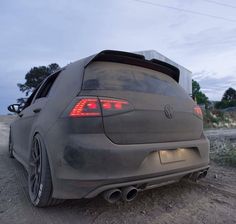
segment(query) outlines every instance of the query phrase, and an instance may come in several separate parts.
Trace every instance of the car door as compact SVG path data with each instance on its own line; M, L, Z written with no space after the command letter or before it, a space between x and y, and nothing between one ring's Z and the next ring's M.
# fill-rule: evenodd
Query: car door
M15 152L21 161L21 157L19 157L21 154L21 148L22 148L21 144L23 136L22 126L22 122L26 121L25 120L25 118L24 114L27 113L28 107L31 105L34 98L40 86L36 88L27 100L22 108L20 113L17 116L15 120L11 125L11 134L13 142L14 154Z
M33 126L34 128L34 123L44 108L48 99L48 96L51 88L59 73L55 73L47 78L38 89L33 97L32 102L18 114L20 115L14 125L14 131L16 136L16 142L14 140L14 149L16 153L22 160L22 162L26 164L27 162L29 146L32 140L31 138L30 140L30 136ZM15 145L16 143L16 148L15 149Z

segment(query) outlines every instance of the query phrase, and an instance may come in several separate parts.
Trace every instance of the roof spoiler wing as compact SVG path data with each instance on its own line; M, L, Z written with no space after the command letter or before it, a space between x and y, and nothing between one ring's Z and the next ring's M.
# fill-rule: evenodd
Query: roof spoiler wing
M150 60L146 60L144 56L142 55L137 54L128 52L109 50L105 50L95 55L86 63L85 67L86 67L90 64L95 61L105 61L121 63L139 66L161 72L169 76L175 80L176 82L180 82L179 81L180 72L178 68L165 62L155 59Z

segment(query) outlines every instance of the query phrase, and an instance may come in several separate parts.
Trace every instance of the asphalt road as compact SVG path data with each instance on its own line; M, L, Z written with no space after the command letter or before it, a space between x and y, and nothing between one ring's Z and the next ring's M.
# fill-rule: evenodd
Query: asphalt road
M183 182L140 193L136 200L130 203L120 202L113 204L109 204L100 197L89 200L81 200L67 201L60 205L54 207L43 209L36 208L32 206L28 199L27 180L27 174L22 166L16 160L8 158L7 154L8 134L8 126L11 121L11 117L0 117L0 224L60 224L91 223L143 223L150 223L154 224L165 223L177 224L202 223L222 223L227 224L236 223L236 169L221 167L212 164L209 174L206 179L197 184L187 182Z

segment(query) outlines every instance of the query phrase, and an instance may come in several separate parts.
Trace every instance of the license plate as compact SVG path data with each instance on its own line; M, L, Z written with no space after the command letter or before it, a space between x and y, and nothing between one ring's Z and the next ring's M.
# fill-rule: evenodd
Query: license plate
M185 160L185 156L186 152L184 151L187 149L176 149L174 150L160 150L159 152L161 163L165 164L166 163L170 163L183 161Z

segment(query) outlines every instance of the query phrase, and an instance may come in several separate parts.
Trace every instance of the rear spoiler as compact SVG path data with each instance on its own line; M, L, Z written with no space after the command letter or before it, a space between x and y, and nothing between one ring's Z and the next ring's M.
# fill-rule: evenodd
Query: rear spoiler
M146 60L144 56L142 55L137 54L128 52L109 50L104 50L99 53L92 58L85 67L86 67L90 64L95 61L105 61L121 63L139 66L161 72L173 78L176 82L180 82L179 81L180 72L178 68L165 62L155 59L150 60Z

